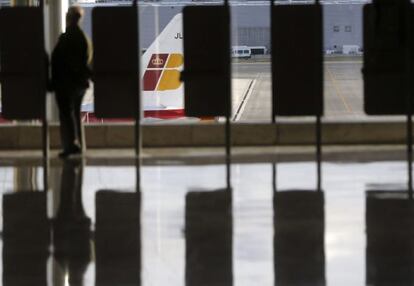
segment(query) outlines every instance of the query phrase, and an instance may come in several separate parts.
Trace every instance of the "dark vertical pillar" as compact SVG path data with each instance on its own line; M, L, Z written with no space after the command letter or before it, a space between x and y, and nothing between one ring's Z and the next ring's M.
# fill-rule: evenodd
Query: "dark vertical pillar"
M393 1L383 0L376 0L364 6L363 14L364 64L363 70L364 82L364 111L370 115L406 115L407 121L406 129L407 137L406 143L407 147L407 156L408 188L412 199L413 195L412 180L412 117L414 100L412 98L413 88L412 84L414 73L413 34L414 28L413 24L414 10L410 0L397 0Z
M185 112L187 116L201 117L204 116L230 116L231 108L230 104L231 98L230 57L230 45L229 8L225 6L188 6L183 9L184 53L184 70L182 78L185 83Z
M40 1L40 7L11 7L0 9L0 70L1 92L1 116L7 119L16 120L30 120L35 119L42 120L42 143L44 174L44 189L48 190L48 167L49 145L48 127L46 107L46 90L48 79L48 70L49 64L48 56L45 49L44 37L43 10L43 1Z
M368 191L366 194L366 229L367 237L366 260L366 285L412 285L414 282L414 223L413 219L414 211L414 205L412 200L410 200L407 191Z
M274 261L275 285L279 286L290 285L288 286L303 285L325 285L325 265L324 242L324 195L322 192L308 191L281 191L274 194Z
M211 192L191 192L186 195L186 212L185 216L186 220L185 230L186 240L186 286L228 285L233 285L232 262L232 212L231 195L228 190L220 190Z
M139 70L140 66L139 45L138 12L137 1L133 0L133 6L117 7L94 7L92 13L92 22L94 53L94 110L97 117L106 118L135 118L135 126L134 143L136 159L136 171L137 190L139 190L140 184L140 159L141 137L140 120L141 114L140 91L140 78Z
M317 0L315 4L285 5L271 5L272 67L272 121L276 122L274 116L316 116L315 138L317 169L317 182L318 190L321 189L322 174L321 170L322 152L321 146L322 142L322 134L321 117L324 111L323 88L323 9Z
M49 254L50 232L49 222L47 218L46 207L46 193L42 192L18 192L16 193L3 195L3 214L4 218L3 235L3 285L7 286L14 285L47 285L46 262Z
M407 114L407 95L412 92L407 90L408 86L407 81L412 81L412 75L407 75L407 66L409 63L407 59L407 52L410 42L407 37L408 21L406 17L407 9L410 1L406 0L385 1L381 0L376 0L374 3L365 5L363 12L364 21L363 25L364 53L364 65L363 69L364 85L364 109L367 114L372 115L403 115ZM410 56L410 65L414 58ZM409 107L412 111L413 106Z
M139 91L140 82L139 77L139 55L137 7L126 7L95 7L92 12L92 21L94 52L94 78L95 112L98 117L107 118L135 118L140 116Z
M323 64L322 59L323 51L322 8L320 4L308 5L277 5L272 7L272 70L273 102L275 115L290 116L323 116Z
M140 193L129 193L105 190L97 191L96 198L96 229L95 233L96 253L96 286L105 286L116 285L120 286L133 285L141 285L141 243L140 226L141 198Z
M45 112L45 103L47 72L47 57L44 46L43 23L43 12L41 8L37 7L12 7L0 9L0 63L1 71L0 75L2 94L2 117L9 119L20 119L24 120L37 119L43 119Z
M228 190L231 186L230 177L231 179L231 130L230 125L232 105L231 98L231 76L230 53L230 11L226 1L224 6L215 5L213 6L188 6L183 9L184 55L184 70L181 77L185 84L184 89L185 112L186 116L195 117L226 116L225 129L226 165L226 182Z

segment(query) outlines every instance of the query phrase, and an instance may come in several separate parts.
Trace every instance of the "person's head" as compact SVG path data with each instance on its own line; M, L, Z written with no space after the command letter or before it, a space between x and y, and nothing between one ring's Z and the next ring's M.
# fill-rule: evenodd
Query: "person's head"
M66 26L79 25L84 14L84 10L80 7L78 6L71 6L68 10L67 14L66 15Z

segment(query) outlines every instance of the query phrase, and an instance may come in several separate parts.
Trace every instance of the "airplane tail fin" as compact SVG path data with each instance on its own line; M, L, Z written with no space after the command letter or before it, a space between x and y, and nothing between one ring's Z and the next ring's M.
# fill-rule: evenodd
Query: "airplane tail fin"
M183 68L183 43L182 20L182 14L176 14L146 51L142 57L141 63L143 95L142 102L145 117L172 118L184 117L184 94L183 85L180 79L180 74Z

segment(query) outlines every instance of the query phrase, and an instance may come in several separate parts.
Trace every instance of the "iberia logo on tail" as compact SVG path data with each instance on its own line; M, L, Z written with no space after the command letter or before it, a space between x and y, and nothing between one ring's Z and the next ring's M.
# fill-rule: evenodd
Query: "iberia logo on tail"
M145 117L170 118L175 118L184 117L184 90L182 82L180 80L180 74L183 69L183 52L182 21L182 14L177 14L164 29L146 51L142 57L141 61L142 81L143 90L142 93L142 104Z
M153 54L149 62L146 70L143 77L143 91L158 91L175 90L179 88L182 84L180 81L180 69L183 64L183 55L176 53L169 54Z

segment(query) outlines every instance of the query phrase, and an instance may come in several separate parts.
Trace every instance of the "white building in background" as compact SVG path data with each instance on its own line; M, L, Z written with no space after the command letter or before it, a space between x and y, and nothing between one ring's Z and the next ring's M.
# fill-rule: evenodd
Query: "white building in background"
M98 2L94 0L72 0L72 2L71 0L72 4L94 4Z
M358 53L363 49L362 30L363 25L362 21L364 1L324 0L323 26L324 38L324 50L328 53L343 53L343 46L358 46ZM267 52L271 52L270 23L270 15L268 2L262 1L245 1L229 0L232 2L231 17L231 33L232 37L231 42L231 46L265 47ZM189 0L138 0L141 8L139 17L140 21L140 44L142 48L148 48L158 34L169 22L177 13L181 13L185 6L196 2ZM90 37L92 33L91 20L92 9L94 5L89 5L85 4L85 19L83 23L84 30ZM115 0L96 0L97 3L109 2ZM132 0L124 0L131 4ZM201 4L200 0L195 5ZM121 4L126 3L118 1Z
M0 7L3 7L10 6L10 0L0 0Z

